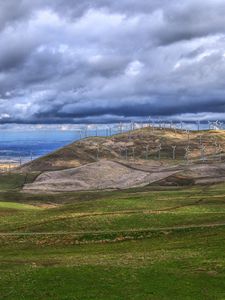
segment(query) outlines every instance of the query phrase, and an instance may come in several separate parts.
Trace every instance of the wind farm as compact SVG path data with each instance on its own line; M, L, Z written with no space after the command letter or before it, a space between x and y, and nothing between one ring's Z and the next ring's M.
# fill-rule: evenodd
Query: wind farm
M80 1L58 0L1 0L0 5L0 300L225 300L225 87L224 83L225 53L225 0L186 0L180 1L142 0L134 1L84 0Z

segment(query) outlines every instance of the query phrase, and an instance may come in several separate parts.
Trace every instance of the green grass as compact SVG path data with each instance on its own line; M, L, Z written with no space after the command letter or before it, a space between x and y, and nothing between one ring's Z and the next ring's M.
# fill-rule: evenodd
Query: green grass
M107 243L76 245L54 245L43 246L33 243L23 244L19 243L4 245L1 250L1 289L4 299L18 299L19 295L23 295L20 299L225 299L225 256L224 245L225 231L223 227L218 229L178 231L156 234L146 239L126 241L114 243Z
M0 174L0 189L1 193L3 191L19 189L26 183L32 182L37 175L38 173L23 174L17 173L10 173L6 174Z
M10 202L0 202L0 210L8 209L23 210L36 210L39 208L36 206L25 204Z
M18 175L12 178L8 175L8 184L5 178L0 185L0 299L12 300L17 299L50 299L94 299L98 300L113 299L194 299L225 300L225 184L184 188L167 188L149 187L124 191L67 193L47 195L35 195L20 193L18 185L22 185L23 179Z

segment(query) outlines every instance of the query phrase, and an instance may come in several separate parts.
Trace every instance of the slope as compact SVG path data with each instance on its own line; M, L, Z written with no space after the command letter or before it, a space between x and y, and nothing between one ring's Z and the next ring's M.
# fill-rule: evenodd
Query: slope
M188 132L180 130L168 129L161 129L148 127L108 137L91 137L73 143L45 156L23 165L19 170L25 172L39 171L40 172L67 169L76 167L97 161L100 159L114 160L132 163L139 161L145 161L150 160L159 165L166 164L174 164L181 163L188 159L197 160L208 160L208 162L217 162L223 159L225 144L225 131L192 131ZM173 157L173 146L176 146ZM187 146L189 147L187 151Z

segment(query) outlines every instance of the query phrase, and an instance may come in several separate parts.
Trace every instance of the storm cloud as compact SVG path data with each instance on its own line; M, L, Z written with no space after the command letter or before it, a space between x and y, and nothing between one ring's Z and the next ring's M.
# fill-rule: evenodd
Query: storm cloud
M194 120L225 119L225 28L224 24L225 2L221 0L205 0L162 1L128 0L115 1L107 0L80 1L64 0L9 0L0 2L0 123L36 123L51 124L56 123L109 122L126 121L139 118L144 119L150 116L156 118Z

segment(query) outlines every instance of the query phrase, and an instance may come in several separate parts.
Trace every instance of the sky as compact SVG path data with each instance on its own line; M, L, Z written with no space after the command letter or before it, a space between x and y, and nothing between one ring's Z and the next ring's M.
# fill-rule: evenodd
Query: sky
M147 0L121 0L117 1L107 0L0 0L0 124L52 124L109 123L134 120L156 119L193 121L198 120L225 120L225 0L183 0L177 1Z

